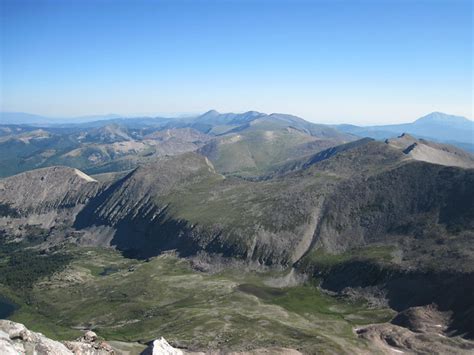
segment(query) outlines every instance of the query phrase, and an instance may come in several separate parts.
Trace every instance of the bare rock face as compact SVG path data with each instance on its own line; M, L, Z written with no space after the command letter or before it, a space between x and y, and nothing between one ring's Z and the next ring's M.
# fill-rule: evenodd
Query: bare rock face
M36 333L28 330L24 325L7 320L0 320L0 353L6 355L30 354L47 355L62 355L75 354L60 342L49 339L40 333Z

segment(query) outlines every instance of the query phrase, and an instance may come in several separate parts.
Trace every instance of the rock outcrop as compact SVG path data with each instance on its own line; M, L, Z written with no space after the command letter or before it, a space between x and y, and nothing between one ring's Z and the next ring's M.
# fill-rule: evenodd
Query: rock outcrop
M88 331L80 338L75 341L61 343L46 337L43 334L35 332L29 330L22 324L7 320L0 320L0 353L3 355L16 355L21 354L30 355L114 355L116 352L105 342L98 340L95 333Z
M68 349L65 345L57 341L52 340L39 333L29 331L24 325L6 320L0 320L0 353L6 355L30 354L47 355L73 355L74 353Z

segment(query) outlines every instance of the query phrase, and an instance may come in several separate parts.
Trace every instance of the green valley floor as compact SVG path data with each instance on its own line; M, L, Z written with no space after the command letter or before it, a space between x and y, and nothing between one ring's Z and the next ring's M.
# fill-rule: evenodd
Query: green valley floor
M196 350L218 349L225 350L247 350L260 348L279 347L297 349L305 353L336 352L353 352L358 349L367 351L369 344L355 335L354 329L361 325L387 321L394 315L390 309L372 309L362 302L352 301L327 295L314 284L306 283L291 287L273 287L291 270L243 271L237 265L211 274L192 269L190 261L178 258L171 253L145 260L126 259L118 252L108 249L68 247L67 254L72 256L72 260L62 271L38 280L30 288L0 287L0 293L20 306L9 318L54 339L71 339L81 335L84 329L92 329L101 337L111 342L145 343L162 336L175 346Z

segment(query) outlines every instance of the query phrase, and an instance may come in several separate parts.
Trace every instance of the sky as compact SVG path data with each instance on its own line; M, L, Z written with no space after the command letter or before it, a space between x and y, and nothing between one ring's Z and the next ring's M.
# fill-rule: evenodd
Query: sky
M268 113L277 112L294 114L314 122L331 123L381 124L411 121L432 111L439 111L473 118L473 93L472 2L468 0L305 0L168 0L0 0L0 110L23 112L59 117L115 113L123 115L170 115L198 113L213 109L223 112L240 112L255 110Z

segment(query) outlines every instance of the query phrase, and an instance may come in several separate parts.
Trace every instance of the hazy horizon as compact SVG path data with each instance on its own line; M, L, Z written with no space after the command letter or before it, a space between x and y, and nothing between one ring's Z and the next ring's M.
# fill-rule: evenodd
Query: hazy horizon
M142 113L161 115L196 114L213 109L223 112L243 112L251 110L293 114L312 122L327 123L382 124L409 122L435 111L472 118L472 5L470 1L361 1L220 1L113 1L1 0L1 23L0 110L58 117L116 114L130 117Z
M177 119L200 116L210 111L214 110L221 114L226 114L230 113L241 114L251 111L257 111L255 110L233 112L221 112L214 109L210 109L203 112L196 112L192 113L188 112L162 113L133 113L126 115L112 112L104 114L96 114L76 115L66 116L40 115L35 113L27 112L0 111L0 116L5 113L12 114L23 114L42 117L53 120L58 120L58 123L63 123L68 120L71 120L71 124L75 120L97 118L97 120L102 120L118 118L130 119L141 118L151 118L160 117ZM404 120L395 120L384 122L361 123L350 121L332 122L335 124L351 124L363 126L371 126L397 124L412 123L418 119L431 114L438 113L452 115L447 112L433 111L418 117ZM269 115L274 114L284 114L293 115L291 112L264 112L258 111L258 112ZM325 124L331 124L331 122L320 122L303 117L297 116L311 122ZM455 116L462 117L472 121L474 120L470 117L454 115Z

